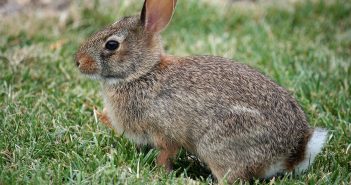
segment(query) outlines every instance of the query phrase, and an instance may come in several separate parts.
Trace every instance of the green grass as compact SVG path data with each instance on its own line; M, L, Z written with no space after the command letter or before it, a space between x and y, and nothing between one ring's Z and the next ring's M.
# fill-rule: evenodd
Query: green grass
M205 169L200 168L196 163L187 161L186 155L182 152L175 163L177 170L171 174L154 165L154 159L158 152L154 150L138 152L135 145L123 138L115 136L113 132L94 120L92 106L97 105L101 110L102 106L98 83L82 77L77 70L73 61L73 56L80 42L104 26L115 21L117 16L127 15L138 12L141 1L136 1L140 4L122 2L118 8L86 7L76 8L69 16L66 22L58 26L58 18L41 18L25 15L6 19L1 18L0 27L0 184L118 184L165 184L206 183L212 182ZM220 55L237 60L255 67L292 92L306 112L311 126L325 127L331 131L327 145L308 172L299 176L289 174L280 179L276 179L266 182L256 181L252 183L301 184L351 184L351 178L351 2L347 0L304 1L286 7L271 5L245 9L234 6L220 7L193 0L179 2L176 13L170 26L163 34L165 47L168 53L181 56L200 54Z

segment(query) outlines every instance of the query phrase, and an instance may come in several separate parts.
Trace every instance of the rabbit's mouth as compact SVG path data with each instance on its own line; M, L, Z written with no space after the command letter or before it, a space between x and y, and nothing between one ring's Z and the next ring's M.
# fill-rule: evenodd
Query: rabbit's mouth
M109 84L115 84L121 82L123 79L122 75L101 75L94 73L86 73L82 72L84 75L85 76L90 79L96 80L100 80L108 83Z
M123 77L123 75L102 75L103 78L108 80L109 79L122 79Z

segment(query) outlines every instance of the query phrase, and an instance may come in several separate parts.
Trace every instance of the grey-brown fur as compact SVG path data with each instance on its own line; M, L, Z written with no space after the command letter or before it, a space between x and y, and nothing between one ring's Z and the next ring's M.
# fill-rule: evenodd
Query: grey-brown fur
M176 57L164 55L158 32L151 32L144 28L144 23L140 21L138 16L123 19L107 28L97 33L81 46L77 54L77 61L81 71L88 74L93 74L101 80L103 97L112 126L119 134L123 133L126 137L139 144L150 144L160 149L159 164L169 167L169 160L180 146L193 153L207 164L217 178L221 179L225 176L231 182L237 178L248 179L255 177L263 177L269 166L278 161L284 161L286 171L291 170L303 157L307 142L313 130L308 126L304 113L294 98L284 89L265 76L248 66L225 58L209 56ZM119 49L113 53L105 51L104 44L111 35L123 35L124 39L121 43ZM95 68L89 68L87 73L81 64L86 61L93 64Z

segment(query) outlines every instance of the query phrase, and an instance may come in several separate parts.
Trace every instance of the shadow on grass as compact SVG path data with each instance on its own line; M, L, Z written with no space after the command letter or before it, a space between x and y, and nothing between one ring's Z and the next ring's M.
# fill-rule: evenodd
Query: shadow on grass
M194 180L204 181L210 184L217 184L218 182L216 178L212 174L209 168L200 160L195 156L188 152L183 149L181 150L173 161L172 163L174 172L176 175L176 177L182 177L180 176L188 177ZM279 181L283 180L287 178L291 178L293 174L286 174L280 173L275 176L268 178L254 178L247 181L242 181L238 179L237 182L241 183L245 182L249 184L271 184L272 182ZM148 153L152 152L153 148L149 146L144 146L140 147L136 147L137 151L147 155Z
M174 158L172 162L173 168L173 169L177 177L179 177L183 175L192 179L210 182L214 182L216 181L211 172L206 166L203 162L202 162L195 156L187 152L183 149L178 153L175 160ZM137 146L136 148L138 152L140 152L146 155L152 151L150 150L154 150L152 147L148 146Z
M216 180L215 179L211 173L211 172L207 166L195 156L183 150L181 150L181 151L177 156L177 160L173 160L173 169L176 170L176 175L179 176L182 174L195 180L205 180L208 182L213 182Z

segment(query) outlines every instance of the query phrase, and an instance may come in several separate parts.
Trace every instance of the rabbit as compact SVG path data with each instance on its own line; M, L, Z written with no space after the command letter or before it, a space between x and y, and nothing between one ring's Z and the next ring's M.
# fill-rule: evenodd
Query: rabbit
M140 15L123 18L93 35L81 45L76 54L75 62L80 72L91 78L100 80L104 105L104 112L99 114L105 124L114 129L116 133L122 135L138 145L151 145L160 150L156 163L171 171L171 162L181 147L193 154L206 164L218 181L226 180L230 183L238 179L249 180L253 178L269 178L285 172L302 172L306 170L323 147L328 135L328 131L321 128L313 128L309 126L304 112L292 95L286 90L250 66L224 58L215 56L199 56L179 57L166 54L162 46L161 33L168 25L173 15L177 0L145 0Z

